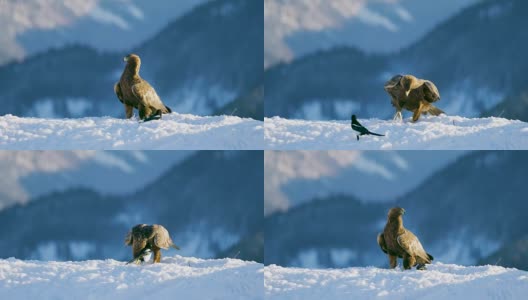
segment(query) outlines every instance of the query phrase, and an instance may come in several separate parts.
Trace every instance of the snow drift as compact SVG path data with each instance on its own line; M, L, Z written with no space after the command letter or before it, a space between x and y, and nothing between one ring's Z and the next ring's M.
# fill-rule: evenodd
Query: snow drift
M262 265L254 262L249 262L233 259L204 260L188 257L175 256L163 258L161 263L139 266L113 260L98 260L75 262L60 262L24 261L11 258L4 260L0 260L0 299L163 299L264 299Z
M90 150L119 149L140 149L155 150L159 149L176 150L184 149L191 150L243 150L263 149L263 122L251 119L241 118L233 116L213 116L205 117L186 114L171 113L163 116L161 120L140 123L135 119L119 119L108 117L94 117L75 119L58 119L24 118L8 115L0 117L0 149L43 150L49 149L58 150L73 150L77 149Z
M372 267L364 268L330 269L307 269L285 268L274 265L264 267L265 287L266 299L365 299L384 298L393 300L404 299L524 299L528 291L528 272L495 266L486 266L470 267L436 263L428 266L428 271L408 271L381 269Z
M264 138L268 149L286 149L339 150L358 149L371 150L388 149L419 150L423 149L434 150L493 150L528 149L528 123L500 118L469 118L442 115L438 117L422 117L418 122L412 123L408 118L401 122L373 119L359 119L361 123L371 131L385 135L384 137L368 136L362 136L358 142L356 138L356 133L350 128L350 121L321 121L291 120L278 117L264 119Z

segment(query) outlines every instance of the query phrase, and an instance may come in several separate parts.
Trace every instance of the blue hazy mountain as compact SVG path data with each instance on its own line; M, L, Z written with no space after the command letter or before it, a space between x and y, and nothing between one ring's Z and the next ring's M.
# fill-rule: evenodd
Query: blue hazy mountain
M203 3L182 16L172 21L154 36L127 50L116 52L103 52L81 44L49 50L30 57L21 62L8 64L0 68L0 99L3 103L0 114L11 114L21 116L61 117L104 116L123 117L125 112L113 91L113 84L117 82L124 67L123 57L130 52L138 53L142 59L141 76L152 84L165 103L178 113L209 114L221 111L227 106L262 85L263 25L262 19L263 5L257 1L229 0L220 0ZM262 105L238 105L234 115L262 118ZM249 101L263 102L257 97L249 97Z
M262 163L263 155L262 151L201 151L193 154L172 167L142 188L128 195L116 196L103 195L86 188L76 188L44 195L25 204L19 204L0 211L0 225L2 236L0 257L14 257L22 259L69 260L114 258L124 260L130 257L131 249L123 244L124 236L131 227L139 223L154 223L164 225L170 232L176 244L183 248L178 254L202 257L216 257L237 248L238 258L257 259L253 245L260 243L253 237L262 231L263 219L263 168Z
M404 219L405 226L417 234L426 249L440 262L466 264L488 263L495 258L494 263L501 264L497 257L513 252L509 250L516 247L518 241L525 239L527 222L524 213L528 207L525 198L524 174L528 165L528 157L526 153L511 151L479 151L466 154L429 177L418 187L390 202L367 202L353 196L338 194L312 200L282 213L275 213L265 218L265 263L289 266L322 267L371 266L387 266L387 259L376 244L376 236L383 229L388 208L399 205L407 210ZM504 259L504 265L521 268L526 265L512 263L513 259ZM383 183L378 186L365 186L364 189L384 189Z
M282 64L271 68L265 72L266 102L265 115L314 119L348 119L352 112L364 117L390 118L394 112L389 98L382 85L395 74L411 73L421 78L432 80L440 90L441 98L437 105L449 114L478 117L488 111L498 115L504 110L502 116L526 119L526 115L514 115L513 109L493 110L509 96L519 99L520 92L526 90L524 71L528 66L528 60L524 54L528 47L525 31L515 29L526 27L526 18L522 18L528 11L528 5L525 1L515 0L502 1L490 0L476 3L438 25L414 43L398 52L390 54L368 54L353 47L337 47L304 56L288 64ZM510 108L516 108L513 101Z

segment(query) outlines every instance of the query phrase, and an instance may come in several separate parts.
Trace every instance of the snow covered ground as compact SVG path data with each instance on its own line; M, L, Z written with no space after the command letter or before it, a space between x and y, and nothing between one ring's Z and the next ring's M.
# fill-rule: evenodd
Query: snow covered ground
M486 266L470 267L436 263L428 266L428 271L407 271L382 269L373 267L363 268L331 269L309 269L285 268L274 265L264 267L265 287L266 299L301 299L305 300L316 299L389 299L393 300L404 299L525 299L528 292L528 272L495 266Z
M171 113L163 116L162 120L151 121L146 123L140 123L135 119L119 119L108 117L96 117L73 119L22 118L10 115L0 116L0 149L44 150L48 149L59 150L72 150L136 149L155 150L159 149L176 150L184 149L191 150L246 150L263 149L263 121L241 118L233 116L213 116L205 117L186 114Z
M112 260L98 260L75 262L60 262L26 261L12 259L0 260L0 299L153 299L264 299L262 264L232 259L204 260L188 257L175 256L162 258L162 263L138 266L134 265L127 265L123 262Z
M455 149L462 150L528 149L528 123L500 118L469 118L442 115L438 117L422 117L417 123L412 123L408 118L401 122L373 119L359 119L360 123L373 132L386 135L385 137L363 136L357 142L355 133L350 126L350 121L323 121L291 120L278 117L266 118L264 122L264 137L267 149L290 149L333 150L361 149L368 150L382 149L451 150Z

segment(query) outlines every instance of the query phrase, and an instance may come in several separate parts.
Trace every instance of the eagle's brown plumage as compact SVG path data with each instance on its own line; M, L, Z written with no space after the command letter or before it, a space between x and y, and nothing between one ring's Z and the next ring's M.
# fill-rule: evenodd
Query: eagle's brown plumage
M396 113L393 119L402 119L401 110L405 109L413 112L413 122L415 122L419 119L420 115L429 113L436 116L445 113L432 104L440 99L440 95L436 86L430 81L417 78L411 75L396 75L384 84L384 88L391 97L391 101L396 110Z
M147 81L142 79L139 75L139 71L141 63L139 56L134 54L130 54L124 58L127 63L119 81L114 86L114 91L120 102L124 103L126 118L132 118L134 108L138 109L140 119L143 120L154 115L160 115L172 112L170 108L163 104L163 103L152 86Z
M389 210L388 219L383 232L378 235L377 240L382 251L388 255L391 269L397 267L397 258L403 258L403 265L404 269L409 269L415 266L419 269L425 269L425 264L430 264L434 258L426 252L417 237L410 231L405 228L404 229L402 217L406 210L396 207Z
M137 259L145 248L151 249L154 254L154 263L161 262L161 253L160 249L164 249L166 250L171 247L179 250L179 247L175 245L170 237L168 231L163 226L155 224L154 225L138 224L131 229L127 234L125 238L125 245L132 246L133 258Z

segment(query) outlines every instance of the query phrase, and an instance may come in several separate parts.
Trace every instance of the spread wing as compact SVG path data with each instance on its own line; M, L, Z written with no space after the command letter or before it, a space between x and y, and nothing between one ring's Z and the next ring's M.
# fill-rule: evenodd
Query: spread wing
M406 231L402 234L398 235L397 240L398 244L402 247L402 249L412 256L421 258L427 262L427 264L431 262L426 252L417 237L413 233L408 230L404 230Z
M434 102L440 99L440 95L438 90L436 86L430 81L425 80L422 86L425 98L428 102Z
M384 237L382 233L380 233L379 235L378 233L377 240L378 244L383 252L386 253L388 253Z
M114 91L117 97L121 103L124 103L124 99L123 94L121 90L121 88L119 84L119 82L114 85Z

